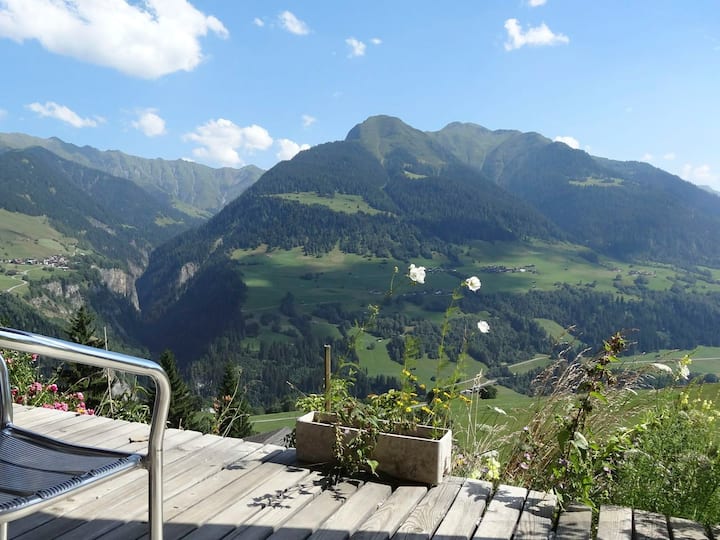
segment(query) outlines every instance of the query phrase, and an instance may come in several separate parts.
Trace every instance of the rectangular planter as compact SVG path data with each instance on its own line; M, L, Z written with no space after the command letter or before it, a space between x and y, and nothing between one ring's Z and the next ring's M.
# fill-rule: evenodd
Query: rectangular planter
M451 430L440 430L426 426L417 426L416 430L409 434L380 433L372 458L378 461L378 470L396 478L429 484L440 484L444 474L449 473L451 465L452 435ZM333 461L334 426L330 423L332 416L314 412L310 412L298 418L296 424L296 450L298 460L312 464L328 463ZM354 428L342 428L347 430L350 437L359 431ZM439 431L443 434L440 438L432 438Z

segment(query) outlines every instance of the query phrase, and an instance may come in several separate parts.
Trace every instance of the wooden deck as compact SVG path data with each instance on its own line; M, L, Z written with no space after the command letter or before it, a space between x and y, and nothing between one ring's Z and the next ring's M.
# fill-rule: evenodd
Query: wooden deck
M591 511L582 506L556 516L556 499L551 495L503 485L494 492L488 482L450 478L436 487L348 481L333 487L324 486L321 474L295 463L295 452L281 447L171 429L165 437L165 538L269 540L383 540L391 538L400 540L539 539L591 539ZM137 471L80 493L9 525L10 538L26 540L49 539L85 540L98 538L123 540L147 537L147 472ZM40 409L14 408L15 424L74 442L141 452L149 429L145 425ZM706 531L696 523L623 508L602 508L597 538L603 540L638 539L720 539L720 530Z

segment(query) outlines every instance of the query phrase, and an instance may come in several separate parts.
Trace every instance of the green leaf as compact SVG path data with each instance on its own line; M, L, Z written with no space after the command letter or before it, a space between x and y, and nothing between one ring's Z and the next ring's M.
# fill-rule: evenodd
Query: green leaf
M607 397L603 394L595 391L591 391L589 395L594 398L606 404L608 403Z

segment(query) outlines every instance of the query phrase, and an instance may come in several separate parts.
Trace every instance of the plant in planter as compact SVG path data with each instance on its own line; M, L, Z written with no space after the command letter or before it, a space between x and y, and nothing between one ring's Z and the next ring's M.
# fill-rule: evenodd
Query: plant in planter
M353 364L341 363L344 376L329 378L329 355L326 354L326 393L302 396L296 406L307 413L298 419L294 434L294 443L300 461L332 464L331 474L335 479L363 472L383 472L396 477L431 484L438 484L451 467L452 433L450 429L450 406L453 401L459 400L469 403L470 399L460 393L456 383L461 367L458 363L452 375L443 382L439 376L448 362L443 345L452 315L457 311L456 303L462 296L461 289L466 288L475 293L481 286L479 279L474 276L466 280L453 292L451 302L445 313L438 353L436 386L426 396L427 401L421 402L418 396L425 388L413 373L414 364L420 356L416 341L409 335L405 340L404 364L401 373L401 387L362 399L351 394L356 369ZM372 327L379 312L379 306L370 306L368 319L350 337L350 348L355 347L358 337ZM426 276L425 267L409 265L408 277L413 284L423 284ZM487 322L480 321L477 325L478 332L486 333L490 330ZM393 292L394 274L389 293Z

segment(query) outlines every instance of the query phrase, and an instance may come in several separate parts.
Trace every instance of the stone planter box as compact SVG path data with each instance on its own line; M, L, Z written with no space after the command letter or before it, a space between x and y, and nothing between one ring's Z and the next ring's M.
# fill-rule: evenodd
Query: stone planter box
M451 430L440 430L426 426L418 426L414 432L405 434L381 433L373 453L372 458L378 461L378 470L396 478L429 484L440 484L444 474L449 473L451 465L452 435ZM298 460L313 464L328 463L333 460L334 426L330 423L333 416L322 413L310 412L298 418L296 424L296 450ZM350 437L359 431L355 428L347 428ZM439 431L442 437L433 438Z

